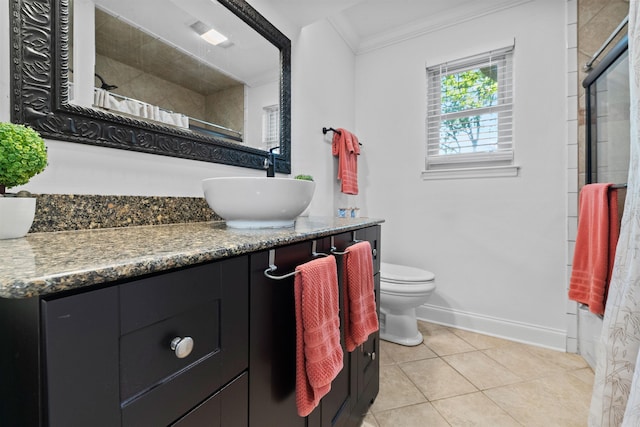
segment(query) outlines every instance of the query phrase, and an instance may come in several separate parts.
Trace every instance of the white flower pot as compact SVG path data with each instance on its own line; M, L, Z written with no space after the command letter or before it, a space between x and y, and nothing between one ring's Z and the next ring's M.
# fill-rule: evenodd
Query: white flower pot
M0 239L10 239L23 237L27 234L34 220L36 204L36 198L10 197L0 197Z

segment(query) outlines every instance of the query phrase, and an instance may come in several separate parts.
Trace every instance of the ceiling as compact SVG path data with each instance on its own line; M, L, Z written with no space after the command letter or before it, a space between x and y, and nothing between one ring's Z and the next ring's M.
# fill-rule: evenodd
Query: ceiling
M326 17L350 47L354 53L359 54L420 35L473 19L491 13L516 6L534 0L355 0L263 0L270 4L295 25L302 27Z

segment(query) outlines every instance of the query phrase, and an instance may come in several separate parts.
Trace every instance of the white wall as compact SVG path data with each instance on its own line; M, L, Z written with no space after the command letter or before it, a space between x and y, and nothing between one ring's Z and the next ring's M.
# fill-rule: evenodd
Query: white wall
M302 29L292 61L295 79L292 98L292 138L295 142L293 150L293 166L294 174L311 174L317 183L316 191L310 209L313 214L335 216L335 208L341 199L337 177L337 162L331 154L332 131L323 136L322 127L328 127L354 129L354 82L355 64L354 55L325 19Z
M262 139L263 116L264 108L279 103L279 81L273 81L256 86L251 86L245 85L245 111L244 144L260 149L266 149Z
M354 122L354 97L353 92L354 60L342 41L328 25L321 23L307 28L300 34L299 29L286 20L265 0L252 0L251 4L292 40L292 91L293 95L292 140L293 173L311 173L317 182L315 199L308 213L326 215L333 213L333 188L335 184L330 146L321 131L324 123L337 123L352 126ZM29 184L11 190L26 189L35 193L66 194L107 194L173 196L202 196L201 180L207 177L237 175L265 175L262 171L216 164L65 142L48 140L49 164L45 171L32 179ZM0 0L0 18L0 106L0 122L10 120L8 0ZM341 97L333 98L331 93L341 93Z
M565 349L566 327L565 311L566 303L565 226L566 208L566 88L565 3L552 0L536 0L489 16L485 16L358 56L356 62L356 129L365 145L370 173L365 183L366 209L372 216L384 218L382 260L403 263L434 271L437 283L436 292L418 314L430 320L561 349ZM519 177L422 181L421 174L424 164L426 86L424 66L502 46L514 39L515 107L514 139L516 162L521 168Z

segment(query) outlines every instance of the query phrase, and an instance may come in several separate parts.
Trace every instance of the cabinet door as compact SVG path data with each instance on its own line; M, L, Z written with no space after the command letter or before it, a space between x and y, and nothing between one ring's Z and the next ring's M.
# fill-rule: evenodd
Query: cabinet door
M341 341L344 354L343 359L344 365L343 369L332 383L331 391L323 398L321 403L322 421L322 427L339 427L346 426L350 416L356 394L356 389L357 373L355 367L356 359L355 361L354 352L350 353L346 351L345 347L344 328L344 319L343 310L340 311L341 331ZM333 236L333 244L337 251L342 251L353 242L353 232L348 232ZM340 307L344 307L344 290L342 260L342 256L337 255L338 274L340 293Z
M358 402L364 400L364 403L371 404L378 392L379 372L379 332L375 332L369 336L368 340L356 350L358 370ZM376 296L378 295L380 283L379 273L374 276L375 280ZM377 305L379 306L378 298Z
M296 327L294 297L294 278L290 277L283 280L273 280L264 276L264 270L269 267L268 251L251 254L250 269L251 273L250 304L250 376L249 381L250 425L256 427L305 427L306 419L298 416L297 412L295 388L296 370ZM272 274L281 275L292 272L297 265L307 262L311 258L312 244L311 241L278 248L275 252L275 263L278 269ZM314 411L310 417L316 417Z
M373 226L357 231L356 234L356 238L360 240L366 240L370 243L372 250L373 268L374 274L378 273L380 268L381 256L381 226Z
M377 394L379 381L379 332L372 333L368 340L351 353L345 352L345 369L332 384L332 391L322 400L322 427L359 426L361 421L373 400ZM355 241L369 241L372 249L372 255L374 278L374 289L377 311L379 317L379 286L380 242L380 226L373 226L368 228L340 234L333 237L333 243L338 251L342 251ZM340 259L338 264L341 293L341 299L344 295L343 288L343 264ZM342 299L340 305L344 307Z
M369 407L377 395L379 390L379 331L370 335L367 341L354 352L357 360L357 403L354 409L355 416L364 417ZM375 226L364 229L360 234L360 239L369 241L371 245L374 268L374 289L378 318L380 315L380 277L379 273L380 257L380 226Z
M100 426L111 427L120 425L120 406L118 388L118 343L119 329L117 287L103 289L48 301L42 301L42 306L44 329L44 346L46 362L46 416L49 427L88 426Z

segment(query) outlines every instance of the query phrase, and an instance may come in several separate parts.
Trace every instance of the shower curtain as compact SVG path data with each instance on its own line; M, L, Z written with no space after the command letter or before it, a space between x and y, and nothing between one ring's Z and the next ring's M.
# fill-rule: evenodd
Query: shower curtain
M640 14L638 0L631 0L629 14L629 58L631 143L629 172L627 193L619 238L600 340L597 351L597 361L589 419L589 427L628 426L640 426L640 223L640 50Z

